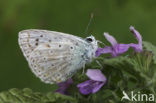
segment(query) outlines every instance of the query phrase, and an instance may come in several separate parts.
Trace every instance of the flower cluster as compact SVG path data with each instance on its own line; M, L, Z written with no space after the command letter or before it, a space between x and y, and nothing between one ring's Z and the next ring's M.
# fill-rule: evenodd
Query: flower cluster
M88 94L97 92L106 82L106 78L99 69L88 69L86 75L91 79L77 85L77 87L78 87L80 92L83 94L87 95Z
M142 44L142 38L139 32L132 26L131 25L130 30L137 40L138 42L137 44L133 43L127 44L121 44L117 42L115 38L107 33L104 33L105 38L110 42L111 46L106 46L103 48L98 48L96 52L96 55L97 57L101 55L101 54L105 54L109 53L113 56L111 57L115 57L119 56L119 55L124 53L131 47L133 48L135 52L142 52L143 49ZM106 78L99 69L88 69L86 73L86 74L88 77L90 79L77 85L78 88L80 92L81 93L85 95L93 93L95 93L100 90L101 87L105 84L107 80ZM67 80L69 81L63 82L58 84L59 88L59 89L55 91L58 92L62 94L67 94L66 91L67 88L73 83L72 79Z
M112 46L106 46L103 48L98 48L97 52L96 50L96 55L97 57L101 55L101 54L105 54L109 53L114 57L120 56L119 55L124 53L131 47L137 52L141 52L142 50L142 38L140 34L137 30L136 31L132 25L130 28L130 30L138 41L138 44L131 43L129 44L121 44L117 42L115 38L107 33L104 33L105 38L110 42Z

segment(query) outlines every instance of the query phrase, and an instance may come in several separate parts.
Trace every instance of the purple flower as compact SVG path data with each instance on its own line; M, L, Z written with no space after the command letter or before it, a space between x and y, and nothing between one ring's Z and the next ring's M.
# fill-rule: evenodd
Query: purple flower
M132 27L131 25L130 30L134 35L138 41L138 44L131 43L129 44L119 44L114 37L108 34L109 33L104 33L105 38L110 42L112 46L106 46L103 48L98 48L96 52L96 56L98 57L99 55L109 53L114 57L116 57L120 55L121 54L126 53L124 52L128 51L129 47L131 47L137 52L143 51L142 50L142 38L139 32L135 30L133 26Z
M77 87L78 87L80 92L85 95L92 93L96 93L99 89L100 91L100 89L106 82L106 78L99 69L88 69L86 75L91 79L77 85Z
M131 43L130 46L137 52L141 52L143 50L142 43L142 37L138 31L136 30L135 29L132 25L130 28L130 30L136 38L138 42L138 44Z
M72 83L73 85L73 81L71 77L69 80L68 78L68 80L64 82L58 83L58 87L60 87L54 92L57 92L61 94L66 94L64 95L69 94L67 92L67 88L69 88Z
M102 54L110 53L113 57L116 57L123 53L124 53L129 49L130 45L128 44L119 44L114 37L108 34L109 33L104 33L105 38L110 42L112 46L106 46L103 48L98 48L98 50L96 52L96 56L98 56Z

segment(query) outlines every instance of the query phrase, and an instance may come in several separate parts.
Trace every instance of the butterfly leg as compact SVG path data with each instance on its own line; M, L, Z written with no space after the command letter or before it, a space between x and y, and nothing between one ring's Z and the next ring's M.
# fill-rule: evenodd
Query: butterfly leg
M97 60L96 59L96 62L100 67L101 70L103 67L101 63Z
M82 74L86 73L85 72L85 65L84 63L83 68Z

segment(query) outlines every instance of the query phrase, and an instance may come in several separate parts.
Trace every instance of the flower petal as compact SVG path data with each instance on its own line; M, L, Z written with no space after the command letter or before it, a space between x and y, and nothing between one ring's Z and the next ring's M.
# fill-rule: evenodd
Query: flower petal
M98 91L105 83L103 82L96 81L92 80L88 80L84 82L77 85L77 87L78 87L80 92L85 95L92 93L94 93Z
M66 87L71 84L73 84L73 82L72 78L68 79L67 81L59 83L58 84L59 87Z
M104 33L105 38L110 42L112 46L115 46L117 43L116 39L112 36L107 33Z
M91 79L95 81L97 81L106 82L106 78L99 69L88 69L86 75Z
M57 92L63 94L68 94L66 92L67 88L69 88L72 83L73 85L73 81L71 77L69 80L68 78L68 80L64 82L58 83L58 87L60 87L54 92Z
M135 51L137 52L141 52L143 48L142 45L142 37L138 31L134 29L136 28L132 27L134 26L130 26L130 30L136 38L138 40L138 44L131 43L131 47L134 48Z
M138 44L131 43L130 45L134 50L136 52L141 52L142 50L142 46L141 46Z
M87 80L89 81L86 81L77 85L78 88L85 87L83 86L88 86L92 80Z
M100 56L102 54L111 53L112 51L112 47L107 46L103 48L98 48L96 52L96 57Z
M96 81L91 80L87 80L87 81L81 83L76 86L78 87L80 92L85 95L90 94L92 91L92 84Z
M94 86L94 87L92 91L92 93L95 93L100 90L100 88L106 83L102 82L97 82Z
M127 52L130 46L129 44L119 44L115 46L115 51L117 54L121 54L126 52L126 50Z

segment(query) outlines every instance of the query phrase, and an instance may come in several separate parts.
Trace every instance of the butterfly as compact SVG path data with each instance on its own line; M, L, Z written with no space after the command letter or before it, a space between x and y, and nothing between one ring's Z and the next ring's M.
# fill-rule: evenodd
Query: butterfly
M39 79L45 83L53 84L55 83L59 83L65 81L73 76L79 69L84 68L86 64L92 62L93 58L96 58L95 53L98 47L98 43L94 36L89 36L84 39L80 37L69 34L53 31L34 29L27 29L29 30L24 30L20 32L19 33L18 43L24 55L24 56L28 62L29 66L31 70Z

